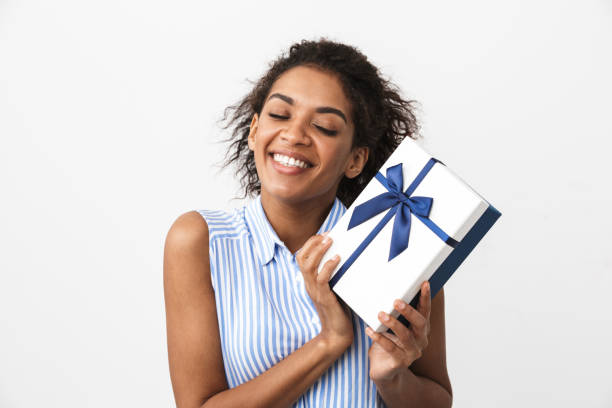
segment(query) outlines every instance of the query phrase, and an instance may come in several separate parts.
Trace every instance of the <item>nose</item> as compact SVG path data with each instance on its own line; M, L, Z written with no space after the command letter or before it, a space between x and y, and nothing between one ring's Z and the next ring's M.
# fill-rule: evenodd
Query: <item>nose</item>
M280 135L281 139L291 145L300 145L298 144L306 145L310 145L310 138L306 129L308 125L305 120L296 118L288 122L287 127L282 131Z

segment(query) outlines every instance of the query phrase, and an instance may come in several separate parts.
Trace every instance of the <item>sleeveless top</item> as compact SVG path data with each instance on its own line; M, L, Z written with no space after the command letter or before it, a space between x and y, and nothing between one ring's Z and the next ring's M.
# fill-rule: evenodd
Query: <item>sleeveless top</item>
M197 210L206 220L209 230L209 248L212 285L214 290L225 373L229 387L233 388L258 376L299 348L318 334L321 329L320 320L313 303L306 291L302 275L295 257L278 237L266 216L259 196L242 208L229 211ZM293 407L385 407L384 403L377 392L374 382L370 379L368 351L372 341L365 333L366 324L352 311L354 338L353 343L329 368L318 380L297 399ZM317 234L331 229L347 209L337 197Z

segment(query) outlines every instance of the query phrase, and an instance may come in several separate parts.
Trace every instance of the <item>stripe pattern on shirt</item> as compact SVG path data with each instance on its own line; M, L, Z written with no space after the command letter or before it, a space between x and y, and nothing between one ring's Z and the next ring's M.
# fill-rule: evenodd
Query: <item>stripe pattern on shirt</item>
M295 257L278 237L266 216L259 196L243 207L229 211L197 210L207 222L209 231L211 276L215 297L224 366L228 385L231 389L256 377L289 355L318 334L321 329L321 323L313 303L306 291L302 275ZM369 374L368 350L372 342L365 333L365 322L352 312L354 342L336 362L307 390L297 400L293 407L385 407ZM347 209L337 197L317 234L330 231Z

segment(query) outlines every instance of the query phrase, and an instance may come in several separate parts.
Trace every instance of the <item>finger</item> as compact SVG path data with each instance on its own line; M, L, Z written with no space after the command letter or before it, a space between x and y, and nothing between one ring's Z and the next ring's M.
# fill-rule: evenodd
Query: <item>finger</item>
M385 331L386 332L382 332L381 335L387 338L393 342L396 346L398 348L403 348L403 345L400 340L397 336L389 332Z
M385 351L391 353L397 349L396 344L391 340L385 336L380 333L376 332L369 327L367 327L365 331L369 338L373 341L380 345Z
M421 314L425 317L425 319L429 320L431 312L431 289L429 281L425 281L421 286L421 294L419 300L419 304L418 309Z
M315 235L309 239L300 252L300 257L301 267L309 270L309 272L313 272L312 269L318 267L322 257L331 244L331 238L321 235Z
M415 344L415 340L412 331L403 324L396 318L384 312L380 312L378 315L379 321L392 330L395 335L396 341L395 341L398 346L404 349L408 348L413 344Z
M310 237L296 253L296 257L301 257L299 258L305 259L309 255L310 249L320 238L320 236L318 235L314 235Z
M412 331L419 336L422 336L426 330L428 320L418 311L408 304L400 299L397 299L394 303L394 308L403 316L410 322Z
M307 268L313 268L312 274L313 273L316 279L321 265L321 260L332 244L331 238L327 237L323 237L318 245L312 247L311 254Z
M318 273L316 279L317 283L325 283L329 282L332 273L337 265L339 264L340 258L338 254L337 254L329 260L325 262L322 268Z
M307 267L317 269L324 254L331 245L332 241L330 237L326 235L317 235L317 239L313 240L313 244L309 248L308 252Z

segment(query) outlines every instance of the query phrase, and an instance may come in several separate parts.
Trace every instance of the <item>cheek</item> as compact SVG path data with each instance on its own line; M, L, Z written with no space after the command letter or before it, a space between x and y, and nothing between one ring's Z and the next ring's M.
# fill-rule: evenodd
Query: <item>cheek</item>
M346 146L343 144L336 144L338 143L325 146L324 150L326 157L332 166L339 168L343 168L349 158L350 152L350 147Z
M255 156L256 156L262 153L264 149L268 142L267 139L265 132L260 129L258 129L256 134L254 140L249 140L249 148L254 152Z
M277 127L272 127L268 125L258 129L256 137L256 145L255 150L261 150L265 148L277 132L278 131Z
M283 126L283 122L275 121L272 120L267 118L262 118L260 122L259 123L258 132L265 133L263 134L268 134L273 133L277 131Z

